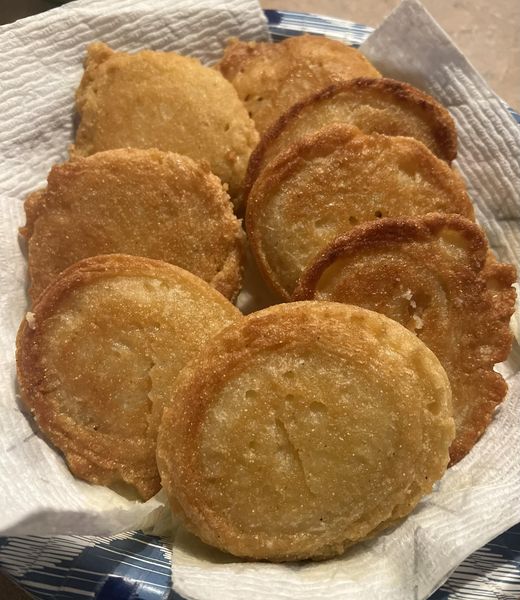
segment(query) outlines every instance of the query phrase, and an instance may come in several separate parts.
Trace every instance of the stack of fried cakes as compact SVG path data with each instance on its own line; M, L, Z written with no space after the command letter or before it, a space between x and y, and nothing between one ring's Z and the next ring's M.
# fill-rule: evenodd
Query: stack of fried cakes
M20 327L17 343L18 377L23 398L43 434L62 452L72 472L84 480L148 498L164 486L175 514L202 540L237 556L275 561L328 558L398 522L410 513L451 464L461 460L479 439L506 392L505 380L493 369L510 351L509 320L514 308L514 267L496 261L478 224L462 178L451 165L458 151L455 125L447 110L422 91L382 76L358 51L331 40L305 35L276 44L232 40L214 69L172 52L120 53L99 42L90 46L76 100L80 121L70 160L51 169L46 188L29 195L25 205L27 221L21 232L27 242L33 307ZM264 280L283 303L244 317L233 304L240 290L247 245Z

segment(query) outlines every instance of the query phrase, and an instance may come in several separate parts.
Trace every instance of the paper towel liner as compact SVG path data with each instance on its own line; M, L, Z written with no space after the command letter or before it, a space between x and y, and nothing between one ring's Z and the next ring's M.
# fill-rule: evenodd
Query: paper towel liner
M86 44L98 38L121 50L136 50L144 47L193 53L209 63L217 58L227 36L261 39L266 35L264 19L254 2L195 2L94 0L79 2L0 29L0 48L3 58L0 104L4 118L1 134L0 195L4 217L0 225L2 272L0 276L0 306L2 310L0 348L3 418L0 422L0 475L3 503L0 524L2 534L44 533L111 534L130 526L162 504L159 497L141 505L125 501L109 490L79 482L70 475L61 458L36 435L15 400L14 337L25 308L26 265L17 241L16 228L24 222L22 201L27 193L44 184L50 165L66 158L66 147L72 141L73 121L72 94L78 83ZM341 557L321 563L277 565L243 562L209 548L179 528L173 550L173 585L185 598L210 599L311 599L322 598L403 600L427 597L467 555L520 519L520 425L516 416L520 407L519 354L517 348L502 370L512 385L508 396L482 440L466 458L447 473L433 494L426 498L405 522L375 540L359 544ZM384 74L407 81L434 95L449 108L457 122L460 142L458 166L466 179L479 218L500 258L519 263L518 213L520 182L519 158L520 132L501 103L417 1L405 1L361 48ZM255 307L247 292L241 296L242 306Z

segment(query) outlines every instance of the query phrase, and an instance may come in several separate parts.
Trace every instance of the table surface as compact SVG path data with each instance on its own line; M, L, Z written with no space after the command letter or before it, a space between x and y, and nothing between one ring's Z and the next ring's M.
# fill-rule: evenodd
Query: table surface
M422 2L496 92L516 110L520 112L520 5L517 0L435 0L422 0ZM261 0L262 7L318 13L354 21L376 27L392 9L398 5L400 0L330 0ZM0 25L29 15L46 10L56 3L45 0L18 0L14 2L1 2L0 7ZM29 600L28 596L0 573L0 599L19 600Z

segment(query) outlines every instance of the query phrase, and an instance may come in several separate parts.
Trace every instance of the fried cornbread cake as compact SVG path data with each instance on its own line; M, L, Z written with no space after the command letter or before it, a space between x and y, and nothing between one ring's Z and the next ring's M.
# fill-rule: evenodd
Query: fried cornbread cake
M76 96L76 105L80 118L74 149L74 154L86 156L104 150L124 147L153 148L180 153L199 161L204 160L209 164L211 171L229 186L229 192L232 197L238 195L251 151L258 141L258 133L232 85L214 69L205 67L196 59L171 52L143 51L132 54L114 51L104 44L97 42L88 47L84 74Z
M325 558L341 553L347 546L361 540L392 521L409 513L445 471L454 430L448 379L436 357L416 336L394 321L362 308L327 302L304 302L278 305L250 315L222 331L179 375L171 404L164 412L157 445L158 468L174 512L181 516L187 527L205 542L238 556L276 561Z
M356 126L365 133L378 133L387 135L412 137L424 143L435 155L449 163L457 157L457 136L454 122L448 111L432 97L406 83L386 78L359 78L333 84L296 104L281 116L263 135L260 142L251 155L246 176L244 195L248 193L258 174L267 163L297 140L331 123L342 122Z
M246 42L235 39L231 40L224 52L223 58L216 66L220 71L233 85L255 123L258 131L262 134L293 104L333 83L358 77L379 77L379 73L360 52L340 42L318 36L302 35L290 38L278 43Z
M169 401L175 378L186 363L205 347L210 338L222 328L242 318L239 312L228 300L199 278L173 265L139 257L118 255L88 258L70 267L46 289L21 325L17 336L17 367L22 401L30 410L40 431L62 452L73 474L89 482L104 485L130 485L146 500L160 488L155 456L156 438L163 407Z
M461 178L447 164L436 157L420 142L412 138L364 134L357 128L344 124L333 124L297 142L266 166L254 184L247 202L246 227L252 251L266 280L282 298L289 299L295 288L301 273L320 251L337 236L362 223L383 217L416 216L434 212L457 213L473 219L473 209Z
M466 455L480 437L491 420L495 408L505 397L507 386L501 375L494 371L494 364L506 359L511 349L512 339L509 323L515 304L515 267L497 262L490 253L484 233L477 225L458 215L433 214L413 219L385 219L360 226L334 240L304 272L294 296L295 300L308 299L340 302L357 305L383 314L399 322L417 335L435 354L446 371L452 388L456 437L450 449L451 464L456 463Z
M173 263L199 276L229 298L234 298L240 288L243 247L243 233L240 222L234 215L231 203L218 178L209 172L206 166L197 164L188 157L156 150L119 149L79 158L51 168L46 189L30 195L25 204L27 223L20 233L27 238L31 295L34 301L64 268L84 258L101 254L118 253L144 256Z

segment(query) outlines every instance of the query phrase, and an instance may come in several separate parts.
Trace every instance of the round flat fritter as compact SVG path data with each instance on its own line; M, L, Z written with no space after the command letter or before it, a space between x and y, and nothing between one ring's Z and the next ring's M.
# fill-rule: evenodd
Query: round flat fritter
M277 561L330 557L410 511L444 473L454 432L448 379L439 362L420 340L399 324L373 312L336 303L304 302L279 305L250 315L217 335L204 353L188 365L179 376L171 406L164 411L157 446L160 479L169 496L173 510L182 517L187 527L207 543L239 556Z
M240 288L243 236L240 221L234 216L231 203L219 180L204 167L184 156L153 150L121 149L99 153L55 166L50 172L46 189L30 195L25 204L27 223L20 231L28 240L28 258L33 300L67 267L80 259L101 254L120 253L143 256L170 262L194 273L212 285L228 298L234 298Z
M246 170L248 158L259 138L254 126L232 85L214 69L204 67L198 60L171 52L142 51L135 54L114 51L104 44L97 42L89 46L85 66L85 72L76 96L77 109L81 120L77 132L74 154L88 155L105 150L124 147L152 148L184 154L196 160L205 160L214 173L229 186L230 196L237 197Z
M432 97L406 83L384 78L359 78L353 80L336 83L316 93L293 106L276 121L264 134L260 142L251 155L247 171L244 195L248 193L259 173L267 163L297 140L329 124L342 122L354 125L367 134L376 133L387 135L412 137L424 143L435 155L449 163L457 157L457 136L454 122L448 111Z
M436 355L447 372L453 393L453 405L457 434L450 450L452 464L463 458L481 436L492 417L495 408L503 399L507 390L506 382L493 368L495 364L506 359L511 348L512 338L509 325L515 302L515 270L512 265L500 264L491 255L483 232L477 225L457 215L434 214L415 219L384 219L358 227L333 241L303 274L294 298L342 302L356 305L379 312L397 321L415 333Z
M416 216L432 212L458 213L473 219L473 209L461 178L447 164L436 157L420 142L412 138L377 135L366 135L356 128L345 124L333 124L297 142L266 166L256 181L248 198L246 218L247 233L253 253L265 278L283 298L289 299L304 269L324 247L336 237L361 223L383 217Z
M331 40L320 36L303 35L286 39L280 43L247 42L232 40L224 51L224 55L217 67L236 89L239 97L244 103L261 135L287 110L295 103L333 83L358 77L378 77L379 73L360 52L338 41Z
M179 268L160 261L124 255L111 255L85 259L66 270L43 294L21 325L17 340L17 365L22 401L31 411L40 430L64 455L73 474L92 483L107 485L130 484L145 500L160 489L155 457L156 436L163 407L169 400L175 379L186 363L205 348L210 338L225 326L241 319L240 313L228 300L199 278Z

